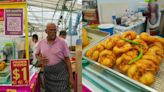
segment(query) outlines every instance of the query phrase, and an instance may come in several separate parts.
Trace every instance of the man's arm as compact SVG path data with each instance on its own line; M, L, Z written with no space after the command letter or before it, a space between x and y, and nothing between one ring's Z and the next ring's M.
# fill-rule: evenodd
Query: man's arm
M36 59L39 61L39 57L40 59L39 55L40 54L35 54Z
M39 63L40 62L42 64L47 64L48 63L48 59L45 57L41 55L43 54L35 54L36 57Z
M69 57L65 57L65 61L66 63L69 76L69 80L71 88L72 87L74 87L74 82L73 75L72 68L71 64L70 59Z

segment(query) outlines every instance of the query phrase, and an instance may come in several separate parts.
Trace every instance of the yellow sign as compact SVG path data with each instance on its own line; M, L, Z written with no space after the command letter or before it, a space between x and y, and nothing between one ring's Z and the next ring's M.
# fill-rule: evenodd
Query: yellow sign
M9 9L14 8L14 9L17 8L23 8L24 13L24 17L25 31L25 38L26 44L25 42L26 46L26 59L29 59L29 49L28 45L29 47L28 36L28 27L27 14L27 3L25 2L11 2L13 3L9 2L7 3L0 3L0 9L6 9L11 8Z

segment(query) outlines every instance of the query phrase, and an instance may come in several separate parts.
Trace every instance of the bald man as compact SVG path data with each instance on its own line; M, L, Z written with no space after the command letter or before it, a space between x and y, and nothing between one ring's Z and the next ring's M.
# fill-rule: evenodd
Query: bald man
M44 66L44 78L45 92L70 92L70 87L74 87L74 83L72 71L71 65L69 57L69 52L68 47L64 40L56 36L57 28L55 24L53 23L48 23L45 31L47 35L47 38L42 40L39 42L35 52L36 57L40 63L42 63Z

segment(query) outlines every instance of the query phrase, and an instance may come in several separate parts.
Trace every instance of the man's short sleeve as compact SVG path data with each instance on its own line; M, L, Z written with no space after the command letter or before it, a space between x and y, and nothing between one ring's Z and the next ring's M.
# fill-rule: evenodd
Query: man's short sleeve
M69 53L70 54L68 46L64 40L63 42L63 51L64 57L69 57Z
M40 46L41 48L40 44L41 45L40 43L42 42L38 42L38 44L36 44L36 47L34 51L34 54L39 54L41 49Z

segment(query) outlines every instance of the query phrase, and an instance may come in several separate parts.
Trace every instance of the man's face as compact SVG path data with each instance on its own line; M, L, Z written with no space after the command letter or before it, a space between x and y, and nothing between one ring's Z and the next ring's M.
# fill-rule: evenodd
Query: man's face
M46 32L48 36L48 38L54 40L55 39L57 30L56 25L52 24L48 24L50 25L47 25Z
M64 35L60 36L64 39L66 39L66 36Z
M38 40L36 38L32 38L32 40L35 44Z

